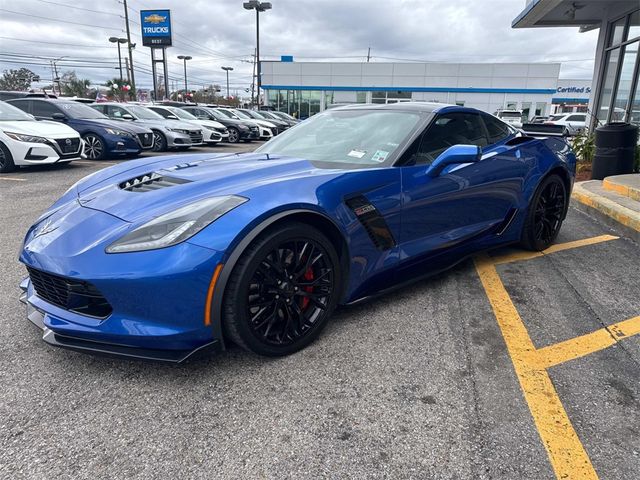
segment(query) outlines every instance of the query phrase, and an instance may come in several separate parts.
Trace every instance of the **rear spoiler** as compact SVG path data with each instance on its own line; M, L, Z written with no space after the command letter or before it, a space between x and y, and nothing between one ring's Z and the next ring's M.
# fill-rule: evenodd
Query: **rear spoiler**
M562 125L529 123L524 123L521 129L526 135L536 137L548 137L552 136L557 137L563 137L567 135L566 127Z

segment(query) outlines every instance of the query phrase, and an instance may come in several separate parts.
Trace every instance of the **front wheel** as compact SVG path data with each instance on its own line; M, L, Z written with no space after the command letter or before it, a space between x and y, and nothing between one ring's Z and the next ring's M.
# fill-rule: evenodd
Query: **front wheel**
M231 275L224 297L224 329L230 339L238 345L257 354L269 356L281 356L293 353L305 347L317 337L327 322L338 300L340 287L338 266L339 261L333 245L320 231L308 225L293 223L278 227L260 236L241 256Z
M16 168L10 151L4 144L0 143L0 173L8 173L14 171Z
M535 251L541 251L549 247L556 239L561 227L567 206L567 192L563 179L554 174L544 179L534 194L529 206L521 238L521 243L524 248Z
M168 150L168 145L166 137L162 133L158 131L154 130L153 133L154 138L153 151L158 152L163 152Z
M88 159L95 160L100 160L105 158L106 152L106 147L105 143L98 135L91 133L82 136L85 144L84 149L85 154Z
M228 130L229 135L227 139L229 143L238 143L240 139L240 134L238 129L231 127Z

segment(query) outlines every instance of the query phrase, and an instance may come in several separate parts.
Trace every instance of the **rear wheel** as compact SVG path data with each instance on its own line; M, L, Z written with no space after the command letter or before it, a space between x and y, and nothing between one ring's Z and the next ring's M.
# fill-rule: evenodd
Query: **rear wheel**
M239 130L231 126L228 130L229 135L228 138L228 142L231 143L238 143L240 139L240 135Z
M82 136L85 144L84 150L85 154L89 159L94 160L99 160L104 158L106 154L106 147L104 142L98 135L91 133Z
M16 165L14 163L11 153L7 147L2 143L0 143L0 173L8 173L13 171L16 169Z
M278 356L290 354L303 348L315 339L326 324L337 302L339 291L338 257L332 244L321 232L310 226L296 223L281 226L259 237L243 254L236 265L229 281L224 300L224 327L228 337L241 347L261 355Z
M555 241L562 225L567 205L567 192L563 179L554 174L544 179L536 191L529 206L526 219L521 238L521 243L523 247L530 250L539 251L546 249Z

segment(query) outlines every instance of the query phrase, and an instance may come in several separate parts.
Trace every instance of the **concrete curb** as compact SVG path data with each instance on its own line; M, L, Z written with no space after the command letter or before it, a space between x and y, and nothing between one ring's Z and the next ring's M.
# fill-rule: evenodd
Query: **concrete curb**
M588 190L581 185L582 181L574 185L572 196L574 206L579 210L596 217L611 228L621 230L636 242L640 244L640 213L618 204L611 200Z
M640 187L633 186L635 182L629 181L633 178L639 178L639 174L632 174L630 175L623 175L608 177L604 179L602 185L604 189L608 190L640 202Z

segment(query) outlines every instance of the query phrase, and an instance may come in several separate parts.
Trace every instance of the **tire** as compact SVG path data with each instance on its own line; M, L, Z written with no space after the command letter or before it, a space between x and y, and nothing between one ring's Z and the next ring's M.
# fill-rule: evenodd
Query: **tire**
M229 127L228 130L229 135L227 139L228 143L238 143L240 140L240 135L239 130L234 127Z
M96 134L92 133L88 133L82 137L85 143L84 152L88 159L93 160L100 160L105 158L106 154L106 145L102 138Z
M561 177L554 173L543 180L535 192L529 205L521 237L521 244L526 250L541 251L549 247L556 239L562 225L568 204L568 197L566 187Z
M151 151L158 152L164 152L168 150L168 143L166 137L159 131L153 129L154 143Z
M12 157L11 153L7 147L2 143L0 143L0 173L9 173L15 171L16 167Z
M340 293L339 260L333 245L320 231L306 224L291 223L275 227L261 235L244 251L233 270L225 291L223 306L223 327L227 337L242 348L263 356L284 356L295 352L305 347L317 337L327 323L337 303Z

